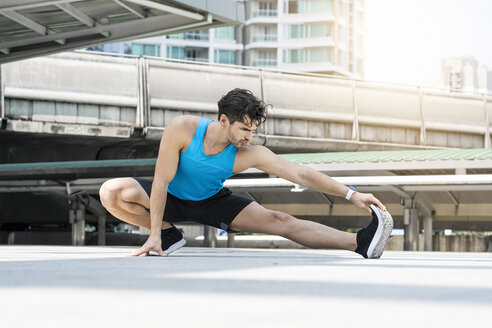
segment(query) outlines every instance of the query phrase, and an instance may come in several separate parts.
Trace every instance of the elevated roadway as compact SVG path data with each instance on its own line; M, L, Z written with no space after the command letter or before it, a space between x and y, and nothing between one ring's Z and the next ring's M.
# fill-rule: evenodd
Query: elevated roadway
M411 149L467 148L490 148L491 138L492 96L485 94L466 94L433 89L418 86L394 85L324 76L229 65L200 64L159 58L77 52L60 54L2 65L2 123L0 127L0 163L11 163L42 161L89 160L156 157L158 141L166 124L176 115L189 114L215 118L219 98L234 87L248 88L272 107L268 111L269 120L258 130L253 143L265 145L278 152L312 152Z

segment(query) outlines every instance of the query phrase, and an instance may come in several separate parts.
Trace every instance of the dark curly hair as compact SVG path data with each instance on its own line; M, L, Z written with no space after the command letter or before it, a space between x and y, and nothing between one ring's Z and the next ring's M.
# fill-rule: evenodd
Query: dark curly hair
M227 116L231 124L237 121L239 121L247 125L254 123L258 126L266 120L266 109L272 105L267 105L261 100L255 97L250 90L237 88L228 92L226 95L222 97L218 103L219 112L218 113L218 119L223 113ZM247 115L252 122L248 122Z

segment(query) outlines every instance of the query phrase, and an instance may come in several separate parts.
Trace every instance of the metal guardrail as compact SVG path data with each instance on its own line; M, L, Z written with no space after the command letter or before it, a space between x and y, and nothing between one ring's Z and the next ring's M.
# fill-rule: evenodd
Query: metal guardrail
M275 107L267 114L272 118L353 124L351 139L355 141L361 140L361 128L373 126L419 130L419 143L426 146L429 131L482 135L484 147L490 148L490 119L492 115L492 95L454 92L421 86L392 84L359 80L315 74L284 71L273 69L220 64L202 63L151 57L77 52L56 55L3 65L6 98L99 105L105 105L98 114L114 124L133 124L138 127L164 127L166 120L158 109L215 113L217 100L234 86L250 89L255 94ZM28 119L45 121L56 112L35 111ZM134 120L122 120L123 115L115 110L115 106L124 107L134 112ZM7 116L16 114L8 112Z

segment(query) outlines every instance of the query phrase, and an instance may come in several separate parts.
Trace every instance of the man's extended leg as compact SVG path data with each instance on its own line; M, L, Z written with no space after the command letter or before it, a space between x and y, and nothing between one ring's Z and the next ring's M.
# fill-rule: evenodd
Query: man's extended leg
M151 228L150 221L150 214L147 209L150 207L150 198L148 194L138 182L132 178L117 178L106 181L100 188L100 196L101 202L106 209L117 218L125 222L149 229ZM161 237L162 241L162 250L168 254L187 244L179 230L166 221L163 221Z
M276 211L267 210L257 203L252 203L241 211L233 221L230 226L231 230L253 232L260 232L279 235L285 237L305 246L313 248L336 248L354 251L366 258L378 258L382 255L384 248L393 228L393 221L391 216L388 212L380 210L376 205L370 205L373 218L370 224L365 228L360 230L357 234L340 231L314 222L301 220L295 218L288 214Z
M356 234L341 231L315 222L297 219L288 214L276 211L269 210L255 202L253 202L242 210L230 225L230 229L236 231L266 233L270 234L279 235L294 241L304 246L312 248L333 248L344 249L354 251L357 247Z

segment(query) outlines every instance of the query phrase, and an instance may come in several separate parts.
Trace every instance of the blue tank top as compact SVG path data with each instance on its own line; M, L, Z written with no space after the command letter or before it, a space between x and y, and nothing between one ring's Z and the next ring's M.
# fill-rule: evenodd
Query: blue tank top
M230 144L220 153L214 156L207 156L204 151L203 146L204 137L211 120L202 117L200 121L190 144L184 152L180 154L179 164L175 176L168 186L168 192L174 196L186 200L191 200L196 201L205 199L214 195L222 189L224 181L233 175L233 168L235 157L237 152L237 148Z

